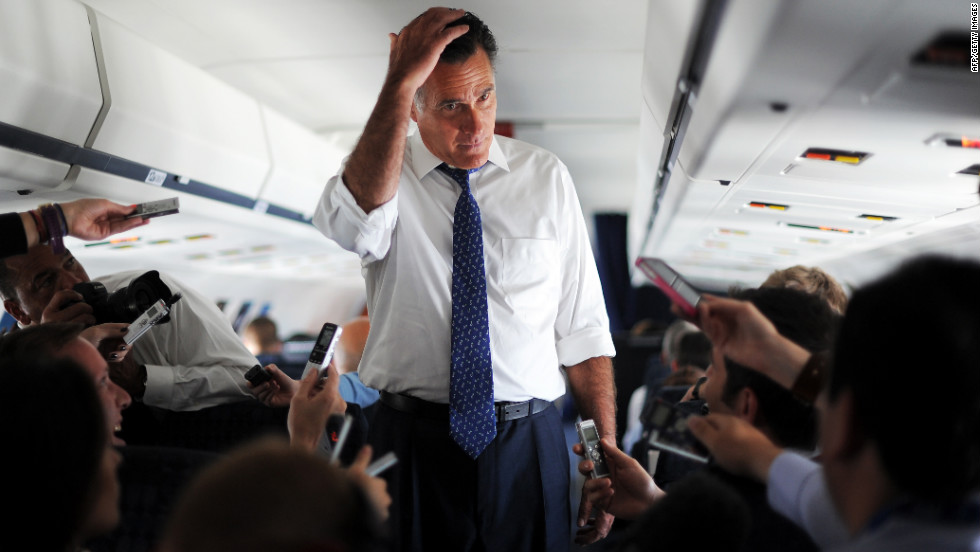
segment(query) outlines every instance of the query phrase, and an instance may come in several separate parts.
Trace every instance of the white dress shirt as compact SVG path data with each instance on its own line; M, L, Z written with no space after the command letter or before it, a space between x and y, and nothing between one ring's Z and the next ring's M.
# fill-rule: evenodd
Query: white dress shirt
M566 392L560 366L572 366L593 357L614 355L602 291L577 195L566 167L550 152L519 141L494 135L487 165L470 176L470 187L479 204L482 215L495 401L523 401L534 397L553 401ZM460 188L450 177L435 169L442 162L428 151L417 134L408 138L396 197L365 215L341 178L347 162L327 184L313 219L314 225L341 246L360 255L366 283L371 329L359 371L362 381L372 388L411 395L432 402L448 403L449 390L452 254L452 219Z
M162 273L160 277L173 293L181 292L183 297L172 306L170 322L154 326L135 343L130 353L138 364L146 365L147 372L146 390L142 400L145 404L177 411L191 411L222 404L252 399L243 374L258 362L244 346L226 318L211 300ZM125 286L144 272L130 271L94 278L112 292Z

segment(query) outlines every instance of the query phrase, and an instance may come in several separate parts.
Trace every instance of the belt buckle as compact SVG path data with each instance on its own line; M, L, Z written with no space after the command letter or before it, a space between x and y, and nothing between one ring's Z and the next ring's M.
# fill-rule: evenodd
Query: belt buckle
M504 420L509 420L528 416L530 412L530 401L523 401L525 402L507 404L503 406L503 416Z

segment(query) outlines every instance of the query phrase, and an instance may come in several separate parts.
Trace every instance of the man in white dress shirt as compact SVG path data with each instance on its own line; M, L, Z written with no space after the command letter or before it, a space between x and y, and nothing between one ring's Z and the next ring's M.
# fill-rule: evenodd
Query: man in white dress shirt
M172 306L170 322L154 326L133 346L133 350L119 361L109 358L113 380L134 398L148 405L176 411L191 411L227 403L251 400L252 396L244 378L244 373L257 362L241 342L228 321L212 301L162 273L160 279L174 293L181 293L183 297ZM67 250L57 254L45 243L30 248L26 254L0 259L0 290L6 310L23 326L51 322L74 322L90 325L96 322L92 307L82 301L82 295L72 289L75 284L91 281L82 264ZM131 283L142 271L131 271L102 276L97 279L111 293Z
M376 106L353 153L326 186L313 222L324 234L361 257L372 324L359 373L365 385L381 390L381 405L368 437L379 453L395 449L400 462L391 473L393 545L403 550L567 550L570 533L568 457L559 415L550 402L565 394L562 366L582 417L595 419L601 435L615 436L614 395L611 360L614 354L605 307L581 209L568 170L553 154L528 144L494 135L496 101L493 62L497 47L487 26L471 13L435 7L416 18L391 39L390 67ZM454 210L462 187L438 168L442 165L469 170L469 185L481 213L494 401L497 415L496 436L474 459L450 438L449 422ZM581 529L577 541L590 542L605 536L613 518L602 514L594 525ZM410 119L418 124L418 132L407 139Z

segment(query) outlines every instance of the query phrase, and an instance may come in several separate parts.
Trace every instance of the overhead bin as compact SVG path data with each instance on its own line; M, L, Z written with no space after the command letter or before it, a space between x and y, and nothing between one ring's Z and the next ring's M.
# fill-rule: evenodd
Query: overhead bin
M270 169L270 163L259 102L141 38L111 19L96 12L93 30L99 40L110 97L110 107L92 147L169 173L253 198L257 197Z
M271 158L271 169L258 197L262 201L276 204L302 213L308 218L312 216L327 180L337 172L345 152L331 143L275 111L262 105L261 109Z
M94 50L86 9L81 3L58 0L33 0L18 2L0 2L0 21L18 22L14 25L4 25L0 58L0 122L82 146L91 132L103 103ZM41 190L53 188L61 184L69 169L68 165L17 152L4 146L0 151L0 190Z

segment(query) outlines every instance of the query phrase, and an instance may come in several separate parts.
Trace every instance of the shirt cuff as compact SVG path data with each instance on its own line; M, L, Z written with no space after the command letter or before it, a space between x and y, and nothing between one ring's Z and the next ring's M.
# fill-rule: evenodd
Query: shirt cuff
M146 387L142 401L146 405L165 408L169 408L173 400L173 391L176 385L174 371L169 367L157 365L146 365L147 374Z
M611 334L605 328L586 328L563 338L556 344L557 353L559 361L563 366L573 366L592 358L603 356L614 357L616 353Z
M398 194L397 190L392 199L373 210L369 213L365 213L361 207L357 204L356 200L344 181L342 176L338 176L338 180L331 195L334 202L342 207L341 212L343 212L350 223L356 227L361 235L369 234L393 226L397 215L397 202Z
M771 506L784 515L790 517L798 508L802 491L805 487L808 478L819 474L819 466L810 460L791 452L782 452L773 462L770 468L768 476L767 495Z

